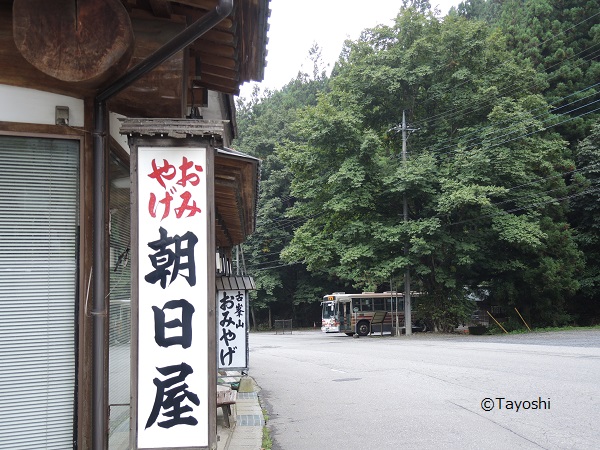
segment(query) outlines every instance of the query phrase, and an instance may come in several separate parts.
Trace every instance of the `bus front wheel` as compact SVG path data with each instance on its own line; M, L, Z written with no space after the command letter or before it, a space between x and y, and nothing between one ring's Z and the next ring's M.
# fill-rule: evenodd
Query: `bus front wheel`
M367 336L369 333L370 329L370 325L368 321L359 321L357 325L357 334L360 336Z

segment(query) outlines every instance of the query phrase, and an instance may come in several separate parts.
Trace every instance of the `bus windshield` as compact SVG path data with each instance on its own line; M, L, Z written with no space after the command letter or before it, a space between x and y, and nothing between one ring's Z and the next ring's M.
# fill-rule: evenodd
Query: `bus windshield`
M335 303L333 302L323 302L322 318L325 319L329 319L335 316Z

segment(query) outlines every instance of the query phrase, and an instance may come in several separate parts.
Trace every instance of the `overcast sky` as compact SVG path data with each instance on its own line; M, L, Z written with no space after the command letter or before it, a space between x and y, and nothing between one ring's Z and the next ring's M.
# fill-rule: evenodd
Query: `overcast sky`
M339 55L345 39L356 40L364 29L373 27L379 24L391 25L402 4L402 0L270 0L271 15L269 20L267 65L263 82L258 85L262 88L279 89L296 77L299 70L312 73L312 65L308 58L309 50L316 41L321 49L323 62L328 65L328 74ZM443 15L452 7L459 4L460 0L430 0L432 7L438 6ZM247 83L241 87L241 96L249 96L252 89L252 83Z

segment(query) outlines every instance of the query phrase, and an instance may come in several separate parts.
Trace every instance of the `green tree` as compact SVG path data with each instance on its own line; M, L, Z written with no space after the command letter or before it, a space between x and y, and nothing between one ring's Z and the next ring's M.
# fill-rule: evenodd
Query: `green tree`
M426 1L405 2L393 25L365 30L357 41L347 41L329 80L319 62L319 46L312 48L313 75L301 73L284 88L240 104L238 148L264 160L257 232L244 247L259 288L252 305L279 318L314 316L322 294L334 290L400 288L405 269L410 267L414 288L424 292L417 313L429 318L437 329L447 331L468 318L472 305L464 293L485 287L493 301L510 311L516 306L535 326L570 322L569 312L578 314L596 302L599 258L594 251L597 233L592 199L595 173L590 166L597 156L597 138L591 137L575 147L577 138L586 135L594 120L593 107L597 64L592 55L600 29L581 27L590 11L589 2L562 1L563 12L551 11L549 0L527 2L470 0L441 20ZM398 126L404 110L416 131L408 140L408 162L401 162ZM403 221L402 202L408 200L409 220Z
M581 272L579 277L581 288L576 297L572 309L582 324L595 324L600 323L600 170L600 123L596 123L593 127L590 135L579 144L577 150L577 170L574 174L574 183L580 183L584 186L578 196L572 199L576 206L571 215L571 222L574 228L576 241L583 252L585 257L585 269Z
M551 119L543 98L534 94L543 83L529 65L508 53L503 35L480 22L469 21L454 14L441 22L431 11L410 6L402 9L393 27L382 26L364 32L358 42L348 42L329 83L330 91L320 96L317 106L308 108L295 126L301 142L283 145L277 153L293 175L291 186L296 201L287 214L305 220L281 255L287 261L304 263L310 271L319 271L353 284L356 288L375 289L400 278L407 266L414 272L415 284L427 294L421 302L437 328L445 331L466 318L468 309L463 289L485 283L495 288L494 297L505 305L521 306L540 323L561 321L565 311L564 297L576 289L570 268L577 268L580 256L565 225L565 206L555 199L568 193L560 173L571 164L565 144L556 134L542 133ZM399 122L403 108L421 129L411 137L410 161L403 165L398 157L400 141L389 130ZM401 208L404 195L409 199L410 222L402 221ZM519 185L540 179L513 199L511 195ZM545 202L534 209L539 198Z
M489 285L495 301L510 308L517 307L535 324L562 324L570 319L566 314L566 301L577 290L576 272L582 268L582 256L575 244L566 219L569 203L567 199L577 191L577 185L567 186L562 175L573 169L574 164L569 158L567 143L556 133L544 132L544 122L532 116L530 111L539 109L544 103L540 96L530 96L517 101L507 100L499 104L489 116L492 128L485 131L493 136L496 126L502 134L500 143L497 138L482 141L480 152L489 166L487 183L494 186L495 192L482 210L482 220L486 223L484 253L486 257L484 267L488 277L484 282ZM512 125L508 130L505 125L508 120Z
M255 320L268 324L277 318L294 319L296 325L311 326L319 317L319 301L329 288L327 281L314 274L309 273L301 264L288 265L280 260L279 253L290 240L294 230L302 221L286 219L286 212L294 202L294 198L290 193L291 174L275 154L277 147L283 142L292 142L298 139L292 127L305 106L316 103L318 93L327 87L327 79L321 66L319 48L315 45L311 51L313 66L313 77L301 72L281 90L267 92L262 95L256 89L250 100L238 100L238 138L233 142L236 149L261 159L261 178L256 231L243 246L247 270L255 279L257 290L251 293L251 306Z
M597 107L593 103L597 98L600 75L600 62L597 56L600 39L599 11L597 2L592 0L508 0L500 3L496 0L471 0L460 5L458 11L467 17L485 20L498 27L507 38L508 48L512 50L518 58L527 59L546 82L546 87L540 91L554 108L557 114L563 114L572 119L557 128L573 149L589 132L591 125L598 117Z

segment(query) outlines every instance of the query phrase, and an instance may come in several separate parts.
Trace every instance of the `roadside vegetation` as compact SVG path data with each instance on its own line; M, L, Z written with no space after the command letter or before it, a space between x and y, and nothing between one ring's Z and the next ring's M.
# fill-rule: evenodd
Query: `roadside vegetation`
M237 104L239 136L233 147L263 160L257 231L242 248L247 269L258 285L251 303L253 324L270 324L273 319L293 319L296 326L310 327L320 319L320 300L326 293L403 289L403 274L410 267L413 289L423 293L417 313L439 331L451 331L457 323L469 323L474 305L465 292L480 293L489 303L511 311L516 307L531 327L599 324L600 320L600 83L600 15L595 0L551 0L521 1L469 0L442 18L425 0L405 1L392 25L365 30L357 41L347 41L330 74L322 64L317 43L310 52L313 73L300 73L281 90L255 93ZM406 162L401 158L403 111L409 125ZM407 199L408 221L403 220L403 199Z
M269 417L265 408L262 409L263 413L263 416L265 424L263 427L262 434L262 439L261 450L271 450L272 448L272 440L271 440L269 428L268 429L267 422Z
M530 330L524 328L513 329L509 331L507 330L509 334L516 334L539 333L569 331L594 330L600 331L600 325L595 325L593 326L573 326L551 327L546 327L534 328ZM495 326L489 326L487 334L506 334L499 327Z

